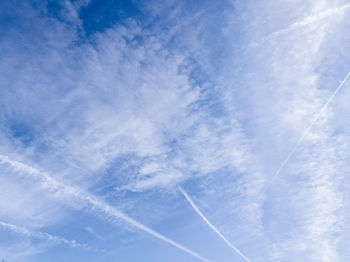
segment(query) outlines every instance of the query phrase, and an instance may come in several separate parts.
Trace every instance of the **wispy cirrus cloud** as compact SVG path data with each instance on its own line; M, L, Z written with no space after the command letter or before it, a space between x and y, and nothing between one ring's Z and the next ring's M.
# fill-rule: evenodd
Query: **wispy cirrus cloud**
M115 4L101 3L94 1L66 1L59 4L41 2L36 5L24 2L18 7L8 3L4 13L10 27L0 27L3 37L0 63L1 103L0 124L1 168L0 219L39 231L46 226L54 227L61 223L97 245L108 245L110 241L100 241L85 224L106 227L102 222L135 227L195 256L199 255L177 243L187 243L207 256L221 261L230 260L232 255L221 252L210 237L206 236L183 207L187 203L176 194L179 184L190 189L199 206L226 239L245 250L252 261L342 261L346 255L342 243L349 223L344 215L350 209L347 199L347 171L346 148L349 143L347 114L349 93L346 84L313 124L312 120L348 71L349 53L346 48L348 23L348 4L343 1L248 1L217 1L215 8L210 8L211 3L163 2L153 1L130 8L138 14L133 17L131 10L121 10L105 25L101 24L111 14L105 10L115 8ZM81 225L73 220L84 210L103 219ZM287 157L288 163L273 182L273 175ZM98 30L86 32L86 26L95 23ZM175 242L157 232L166 232ZM132 262L132 254L128 254L124 259ZM152 225L156 231L137 221ZM288 156L296 142L298 147ZM98 233L107 240L111 236ZM126 213L138 219L131 219Z
M311 24L299 23L306 27L301 26L284 34L260 44L251 54L257 54L251 59L267 68L255 68L254 78L249 80L254 91L257 119L255 123L260 123L262 133L261 138L265 140L261 145L266 147L266 156L259 156L266 163L275 163L275 165L265 164L266 181L273 178L273 174L287 156L294 143L298 140L339 84L347 71L330 85L325 86L317 80L322 77L318 72L325 51L321 47L329 40L328 33L332 28L336 28L341 18L329 16L327 23L321 19L313 20ZM331 152L340 145L333 142L332 118L342 116L333 116L332 111L333 106L327 109L315 125L314 130L307 135L296 152L290 166L280 174L281 178L266 195L265 204L268 208L263 214L263 219L270 222L264 225L267 234L280 239L287 238L282 252L276 260L288 260L290 256L325 261L335 261L339 258L337 252L335 235L343 222L341 214L343 194L339 189L339 185L336 181L342 177L339 162L335 161L332 154L328 155L329 161L315 156ZM316 10L321 13L330 8L325 2L310 2L310 11ZM285 216L288 210L293 210L294 223ZM320 221L324 221L321 231L315 229L320 225ZM291 16L298 15L299 9L294 6L295 13ZM316 243L322 244L323 248L319 249ZM282 159L277 155L284 151ZM261 94L257 89L264 87L268 89L263 88ZM257 52L262 46L265 50ZM271 200L278 196L280 200ZM270 214L279 214L272 218ZM272 228L278 232L271 233ZM291 209L282 206L287 204ZM312 171L307 168L313 166ZM329 170L324 173L320 170ZM280 232L281 236L277 237Z

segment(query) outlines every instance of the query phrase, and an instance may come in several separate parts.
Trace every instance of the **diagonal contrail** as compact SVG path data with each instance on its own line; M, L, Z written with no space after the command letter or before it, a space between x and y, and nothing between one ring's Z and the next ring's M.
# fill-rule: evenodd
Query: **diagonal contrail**
M319 13L313 14L299 21L292 23L288 28L284 29L271 33L270 37L271 36L276 36L289 33L291 31L299 28L304 27L319 21L320 20L339 14L345 11L350 8L350 4L347 4L342 6L328 9Z
M66 244L72 247L86 248L86 245L83 245L78 243L74 240L68 240L64 238L58 236L54 236L44 232L33 232L28 230L28 229L11 224L0 221L0 227L2 227L10 231L20 234L24 235L30 238L34 238L48 241L60 244Z
M303 141L306 136L312 128L315 123L320 117L325 110L332 101L341 88L342 88L350 76L350 71L343 80L330 97L325 104L320 110L311 123L305 130L303 134L296 144L294 146L290 152L272 178L272 181L278 176L294 153L296 149Z
M278 30L279 31L272 32L266 36L262 37L261 39L256 42L255 42L250 45L255 47L260 43L267 41L272 38L280 36L286 35L295 30L314 24L323 19L343 13L349 9L350 9L350 4L347 4L342 6L334 8L330 8L326 10L322 11L318 13L312 14L300 20L293 23L286 28Z
M185 191L182 187L179 187L180 192L181 192L192 207L196 212L205 222L209 227L213 229L213 231L221 237L233 250L237 253L247 262L251 262L241 251L227 240L219 231L215 226L211 224L211 223L204 215L195 204L188 194Z
M204 258L195 252L168 238L148 227L128 216L123 213L100 200L96 197L71 186L66 185L50 176L48 173L42 172L33 167L27 165L17 161L9 159L8 157L0 154L0 162L5 163L9 165L17 171L24 172L40 182L43 187L53 192L61 194L62 196L73 197L81 201L87 205L91 209L95 211L97 210L104 218L109 220L114 224L119 220L121 220L136 228L149 234L171 245L204 262L210 262L208 259Z

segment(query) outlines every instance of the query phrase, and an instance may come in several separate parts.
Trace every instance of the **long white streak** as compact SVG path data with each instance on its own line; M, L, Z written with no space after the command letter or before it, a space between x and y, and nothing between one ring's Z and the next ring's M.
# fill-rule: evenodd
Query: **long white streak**
M188 194L186 193L182 187L179 187L180 192L181 192L192 207L197 213L206 223L210 228L212 228L214 232L218 234L229 246L237 253L247 262L251 262L241 251L227 240L219 231L215 226L211 224L211 223L204 215L195 204Z
M277 177L286 165L291 157L294 153L299 145L302 143L306 136L312 128L313 126L320 117L325 110L332 101L341 88L342 88L350 76L350 71L343 80L330 97L325 104L320 110L318 113L307 128L306 128L301 137L298 141L294 146L279 168L276 172L272 179L272 181Z
M137 221L127 216L121 212L115 209L91 196L86 196L85 195L84 200L88 201L94 208L99 210L106 215L111 217L120 219L133 226L159 239L164 241L177 248L185 252L202 261L206 262L210 262L210 261L204 258L195 252L166 237L148 227Z
M108 218L113 220L113 223L119 219L171 245L177 248L202 261L206 262L210 262L209 260L204 258L195 252L168 238L155 231L121 212L105 203L94 196L73 187L64 184L51 177L49 174L42 172L32 167L17 161L9 159L8 157L0 154L0 162L9 164L13 168L19 171L30 175L41 182L42 186L51 191L61 194L65 196L73 197L85 203L93 210L98 211L103 214L103 218Z
M339 14L349 8L350 8L350 4L346 4L346 5L335 8L331 8L319 13L311 15L307 17L300 21L298 21L289 26L287 29L283 29L279 31L275 32L272 33L271 36L275 36L288 33L292 30L307 26L314 23L326 18L334 15Z
M11 224L0 221L0 226L10 231L14 232L18 234L24 235L27 237L31 238L35 238L60 244L66 244L71 246L72 247L78 247L83 248L87 246L78 243L74 240L68 240L64 238L56 236L54 236L44 232L34 232L30 231L25 228L21 227Z
M289 27L292 28L292 29L301 27L306 26L310 24L314 23L318 21L334 15L339 14L346 10L346 9L350 8L350 4L347 4L342 6L334 8L331 8L316 14L312 15L309 16L300 21L294 23Z

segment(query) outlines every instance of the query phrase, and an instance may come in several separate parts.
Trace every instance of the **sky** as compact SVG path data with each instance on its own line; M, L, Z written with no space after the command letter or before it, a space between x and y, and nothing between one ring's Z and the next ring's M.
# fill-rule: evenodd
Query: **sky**
M84 261L89 262L209 262L268 262L273 261L350 262L350 178L350 78L350 2L345 0L219 0L215 1L133 0L1 0L0 5L0 258L2 262Z

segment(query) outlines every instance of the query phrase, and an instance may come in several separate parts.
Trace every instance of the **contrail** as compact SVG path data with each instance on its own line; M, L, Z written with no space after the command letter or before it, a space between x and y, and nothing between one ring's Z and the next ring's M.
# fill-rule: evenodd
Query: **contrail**
M288 28L284 29L271 33L271 36L275 36L288 33L289 32L296 29L309 25L318 21L326 18L340 13L345 11L346 9L350 8L350 4L347 4L342 6L328 9L319 13L308 16L305 18L290 25Z
M101 240L105 240L102 236L96 233L91 227L88 226L84 228L85 230L97 238Z
M348 9L350 8L350 4L347 4L342 6L334 8L330 8L324 11L314 14L308 16L300 20L293 23L286 28L273 32L263 37L259 40L250 44L255 47L260 44L274 37L277 37L282 35L286 35L293 31L306 26L310 25L328 17L343 13L344 12Z
M209 260L204 258L195 252L168 238L155 231L139 222L129 217L120 211L103 202L94 196L68 185L56 180L47 173L39 171L35 168L14 160L9 159L8 157L0 154L0 162L6 163L16 170L21 172L25 172L35 179L39 180L42 186L49 190L53 192L58 193L64 196L74 197L85 203L93 210L97 210L101 213L102 217L107 218L115 224L117 220L121 220L131 225L136 228L149 234L171 245L204 262L210 262Z
M243 253L226 239L219 231L215 226L211 224L211 223L204 215L195 204L188 194L186 193L182 187L179 187L180 192L181 192L192 207L197 213L206 223L209 227L213 229L213 231L219 235L233 250L237 253L247 262L251 262Z
M31 238L35 238L52 242L60 244L66 244L71 246L72 247L86 248L86 246L78 243L74 240L68 240L64 238L56 236L54 236L44 232L34 232L30 231L25 228L21 227L11 224L0 221L0 226L6 229L16 233L24 235Z
M296 144L294 146L279 168L276 172L272 179L272 181L278 176L294 153L296 149L303 141L306 136L312 128L315 123L319 118L328 106L332 101L341 88L342 88L350 76L350 71L343 80L330 97L325 104L320 110L311 123L305 130L303 134Z

